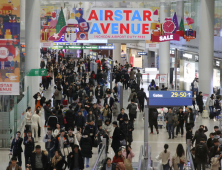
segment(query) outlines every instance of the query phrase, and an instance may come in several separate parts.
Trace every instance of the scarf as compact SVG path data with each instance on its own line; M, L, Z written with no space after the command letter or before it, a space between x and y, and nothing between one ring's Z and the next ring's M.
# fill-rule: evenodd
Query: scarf
M55 167L58 162L62 160L62 157L60 155L58 159L57 160L55 155L52 159L53 166Z

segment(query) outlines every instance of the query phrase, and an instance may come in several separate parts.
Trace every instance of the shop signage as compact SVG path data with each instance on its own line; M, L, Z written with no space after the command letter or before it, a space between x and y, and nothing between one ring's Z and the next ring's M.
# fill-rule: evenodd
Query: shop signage
M45 69L31 69L31 71L26 75L29 76L47 76L47 70Z
M41 42L41 47L47 47L45 48L50 47L52 46L52 43L50 42L43 42L42 44Z
M175 41L179 41L180 40L180 36L177 34L170 34L166 35L162 35L158 36L152 35L151 36L152 41L157 42L162 42L174 40Z
M86 46L85 44L85 46L77 45L74 46L70 45L71 46L67 45L62 45L64 46L54 46L49 48L52 49L81 49L79 50L84 49L96 49L94 50L99 49L108 50L115 49L115 46L104 46L90 45Z
M193 54L192 56L192 54L184 53L183 56L185 58L192 59Z
M149 91L149 106L177 106L192 105L192 92L190 91Z
M220 67L220 61L217 61L216 59L216 66Z
M134 8L103 8L105 9L97 8L92 8L89 12L89 14L87 18L87 22L91 22L92 23L89 29L88 34L88 38L91 39L131 39L135 40L136 39L143 40L150 39L150 33L151 35L150 28L151 23L153 20L153 13L151 9L145 8L138 8L140 9Z
M137 55L147 55L147 52L137 52Z

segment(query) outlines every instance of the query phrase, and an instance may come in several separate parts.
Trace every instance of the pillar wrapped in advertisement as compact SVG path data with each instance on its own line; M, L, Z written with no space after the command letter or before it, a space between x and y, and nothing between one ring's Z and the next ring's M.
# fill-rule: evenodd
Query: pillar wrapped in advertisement
M0 75L0 95L19 95L19 91L20 71L20 0L1 0L0 3L0 70L1 68Z

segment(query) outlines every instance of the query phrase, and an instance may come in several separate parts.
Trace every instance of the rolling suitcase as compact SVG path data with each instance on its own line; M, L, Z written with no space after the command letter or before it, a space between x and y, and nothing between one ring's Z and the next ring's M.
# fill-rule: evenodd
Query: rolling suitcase
M209 117L209 113L208 110L204 110L202 114L202 118L208 118Z
M68 106L68 100L63 100L63 106L66 107Z

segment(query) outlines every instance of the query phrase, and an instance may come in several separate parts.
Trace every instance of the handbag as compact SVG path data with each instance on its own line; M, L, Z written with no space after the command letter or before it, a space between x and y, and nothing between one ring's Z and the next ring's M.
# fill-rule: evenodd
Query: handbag
M67 121L65 117L64 116L63 114L64 124L67 124Z
M125 169L128 170L133 170L132 164L129 159L130 158L128 158L124 160Z
M126 146L126 140L124 139L122 140L120 140L120 146Z
M70 147L68 147L61 149L61 152L62 156L68 156L72 151L72 147L68 146Z

